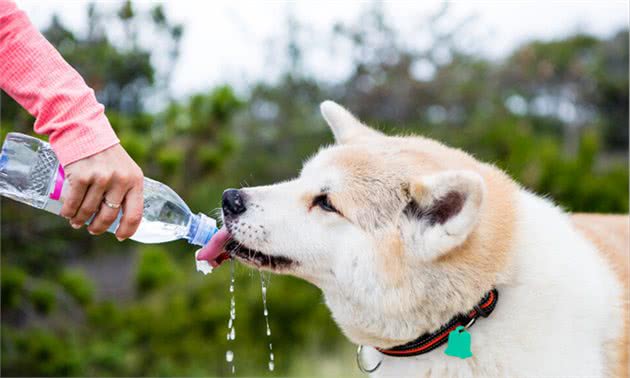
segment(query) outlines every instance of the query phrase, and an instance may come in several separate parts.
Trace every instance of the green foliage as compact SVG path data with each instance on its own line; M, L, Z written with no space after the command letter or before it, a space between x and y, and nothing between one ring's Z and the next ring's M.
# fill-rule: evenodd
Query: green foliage
M210 95L208 101L211 106L211 116L206 118L214 119L219 122L228 122L231 117L241 105L240 100L235 95L231 87L229 86L222 86L215 89Z
M177 172L177 168L181 167L184 160L185 152L181 149L176 146L164 145L157 153L157 161L163 173L167 175L172 175Z
M26 273L22 270L18 268L10 267L5 268L3 265L0 286L1 290L0 294L2 302L2 308L7 309L12 309L19 305L23 293L22 291L26 277Z
M50 313L54 308L56 304L56 295L55 288L48 284L43 282L38 284L35 288L31 290L29 294L30 300L34 309L39 313L45 315Z
M82 271L74 269L66 269L60 276L58 281L65 291L68 294L76 300L79 304L86 305L92 302L94 291L94 285L86 276Z
M137 287L140 293L146 293L164 286L173 280L177 276L177 271L167 250L160 246L154 245L146 246L140 249L140 260L138 264L138 271L136 279Z
M35 329L17 332L3 326L2 331L2 354L3 364L2 371L4 376L71 376L79 374L83 370L83 366L78 349L71 339L55 333L49 330Z

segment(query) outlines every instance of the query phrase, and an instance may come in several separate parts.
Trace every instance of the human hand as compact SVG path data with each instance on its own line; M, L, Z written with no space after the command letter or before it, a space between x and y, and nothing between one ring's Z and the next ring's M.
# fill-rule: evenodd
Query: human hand
M106 231L116 219L122 206L123 215L115 235L121 241L133 235L136 231L142 218L143 208L143 174L141 169L131 158L119 143L109 148L96 154L74 162L64 167L66 179L69 184L69 193L64 196L64 203L60 214L68 219L73 228L79 229L92 215L96 214L88 227L88 231L92 234L100 234Z

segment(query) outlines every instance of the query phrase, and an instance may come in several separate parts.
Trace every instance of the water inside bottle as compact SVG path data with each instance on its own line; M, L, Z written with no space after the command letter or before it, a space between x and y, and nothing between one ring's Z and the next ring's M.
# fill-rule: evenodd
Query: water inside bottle
M166 242L174 240L176 235L180 237L186 234L186 228L179 225L170 224L158 221L149 221L145 219L140 224L137 230L131 238L133 240L140 241L144 243L150 243L148 244Z
M161 243L175 240L186 236L192 215L188 207L178 195L169 188L161 183L145 177L144 182L144 197L143 218L137 230L130 239L145 243ZM64 202L60 200L56 200L48 198L43 208L45 210L58 215ZM117 219L110 227L108 231L115 232L119 224L122 214L122 210ZM63 194L69 189L64 187ZM87 223L91 222L90 218Z
M154 197L145 199L145 203L143 219L135 233L130 239L150 244L155 243L161 243L175 240L186 235L188 229L187 225L191 216L173 205L159 198ZM55 214L59 214L63 205L61 201L49 199L42 209ZM118 219L110 226L109 231L114 233L119 225L121 213ZM175 224L165 223L165 219L176 222ZM167 216L160 218L160 214ZM91 218L87 223L91 223ZM160 210L152 210L156 208Z
M169 188L158 182L149 179L145 179L144 186L144 200L143 219L138 229L131 239L141 241L145 243L161 243L177 239L186 236L190 219L192 215L186 204L181 199L178 195Z
M187 206L180 197L169 188L159 182L146 178L144 179L144 199L143 218L137 230L130 239L145 243L161 243L175 240L186 236L188 231L189 222L193 216ZM109 230L114 233L118 226L120 219L120 214L118 219L113 223Z

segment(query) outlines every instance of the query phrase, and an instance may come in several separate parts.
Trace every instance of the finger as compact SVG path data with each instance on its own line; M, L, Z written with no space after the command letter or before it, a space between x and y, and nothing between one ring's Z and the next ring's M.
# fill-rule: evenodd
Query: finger
M101 203L103 199L103 195L105 190L104 186L94 183L89 187L81 205L77 213L70 221L73 227L78 228L82 225L94 214L99 210Z
M143 211L143 183L141 180L140 183L127 192L123 202L123 215L121 219L120 224L116 232L117 239L121 241L133 235L137 230L142 219Z
M129 188L124 185L118 184L105 191L103 198L105 200L100 203L100 208L88 228L88 231L93 234L101 234L109 229L109 228L116 219L121 209L121 204ZM108 203L115 206L111 207L107 205Z
M89 185L88 180L80 179L70 181L69 192L65 197L63 205L61 210L60 215L68 219L73 218L76 214L84 198Z

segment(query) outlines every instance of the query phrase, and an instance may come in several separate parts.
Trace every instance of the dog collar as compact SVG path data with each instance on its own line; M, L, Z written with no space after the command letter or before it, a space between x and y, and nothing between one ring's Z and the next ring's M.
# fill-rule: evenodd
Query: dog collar
M375 348L380 352L388 356L401 357L406 357L415 356L427 353L437 348L447 342L450 333L460 326L467 328L471 327L479 317L488 317L494 309L498 300L498 291L494 288L488 291L477 305L473 309L466 313L461 313L457 315L435 332L427 333L408 343L388 349Z

